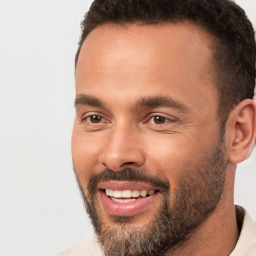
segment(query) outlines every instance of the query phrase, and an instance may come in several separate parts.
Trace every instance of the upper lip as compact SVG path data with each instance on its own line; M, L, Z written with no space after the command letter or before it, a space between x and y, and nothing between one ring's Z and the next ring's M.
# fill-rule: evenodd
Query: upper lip
M148 184L141 182L120 181L107 181L105 182L100 182L98 185L98 189L102 190L103 189L122 190L120 191L127 190L140 190L138 191L147 190L147 191L154 190L160 190L150 184Z

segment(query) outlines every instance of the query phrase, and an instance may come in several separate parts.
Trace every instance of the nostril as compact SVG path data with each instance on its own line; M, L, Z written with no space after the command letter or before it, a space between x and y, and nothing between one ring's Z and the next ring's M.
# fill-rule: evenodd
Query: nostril
M134 162L124 162L126 163L122 163L121 166L132 165L136 163Z
M106 167L108 167L107 164L103 163L102 164Z
M122 167L128 165L133 165L136 163L134 162L127 162L123 163L119 166ZM103 162L102 163L105 167L109 168L107 164Z

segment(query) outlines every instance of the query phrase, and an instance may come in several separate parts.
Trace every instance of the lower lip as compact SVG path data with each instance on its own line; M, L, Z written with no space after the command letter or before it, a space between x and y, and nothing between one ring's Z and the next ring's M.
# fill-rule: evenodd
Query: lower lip
M115 202L108 197L103 191L100 191L101 199L104 207L107 213L111 215L120 216L132 216L140 213L146 209L153 201L158 194L158 193L155 194L144 198L140 197L134 201L129 202L125 203L121 203Z

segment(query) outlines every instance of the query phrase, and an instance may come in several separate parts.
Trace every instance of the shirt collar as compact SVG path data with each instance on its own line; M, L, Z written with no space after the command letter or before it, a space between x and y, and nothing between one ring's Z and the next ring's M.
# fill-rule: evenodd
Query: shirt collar
M250 217L248 213L242 207L238 206L236 206L236 214L238 227L240 231L240 233L239 238L235 247L233 251L230 255L231 256L237 256L246 255L251 256L255 255L256 247L256 227L253 221Z

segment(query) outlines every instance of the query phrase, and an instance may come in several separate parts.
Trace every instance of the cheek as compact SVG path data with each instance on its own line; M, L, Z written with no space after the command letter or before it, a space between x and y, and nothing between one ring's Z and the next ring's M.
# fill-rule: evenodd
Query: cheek
M155 171L154 175L160 175L167 179L171 186L171 192L175 192L179 184L179 180L182 179L188 170L190 165L194 165L195 162L199 161L201 154L202 154L199 143L192 142L193 138L188 138L181 134L175 134L171 135L160 137L155 141L152 137L150 143L147 144L147 147L151 149L147 151L148 166L149 166L151 170Z
M93 139L78 132L74 129L72 137L72 155L74 167L77 175L80 181L83 188L86 188L89 180L92 174L98 169L99 169L99 156L101 151L100 148L100 144L96 141Z

